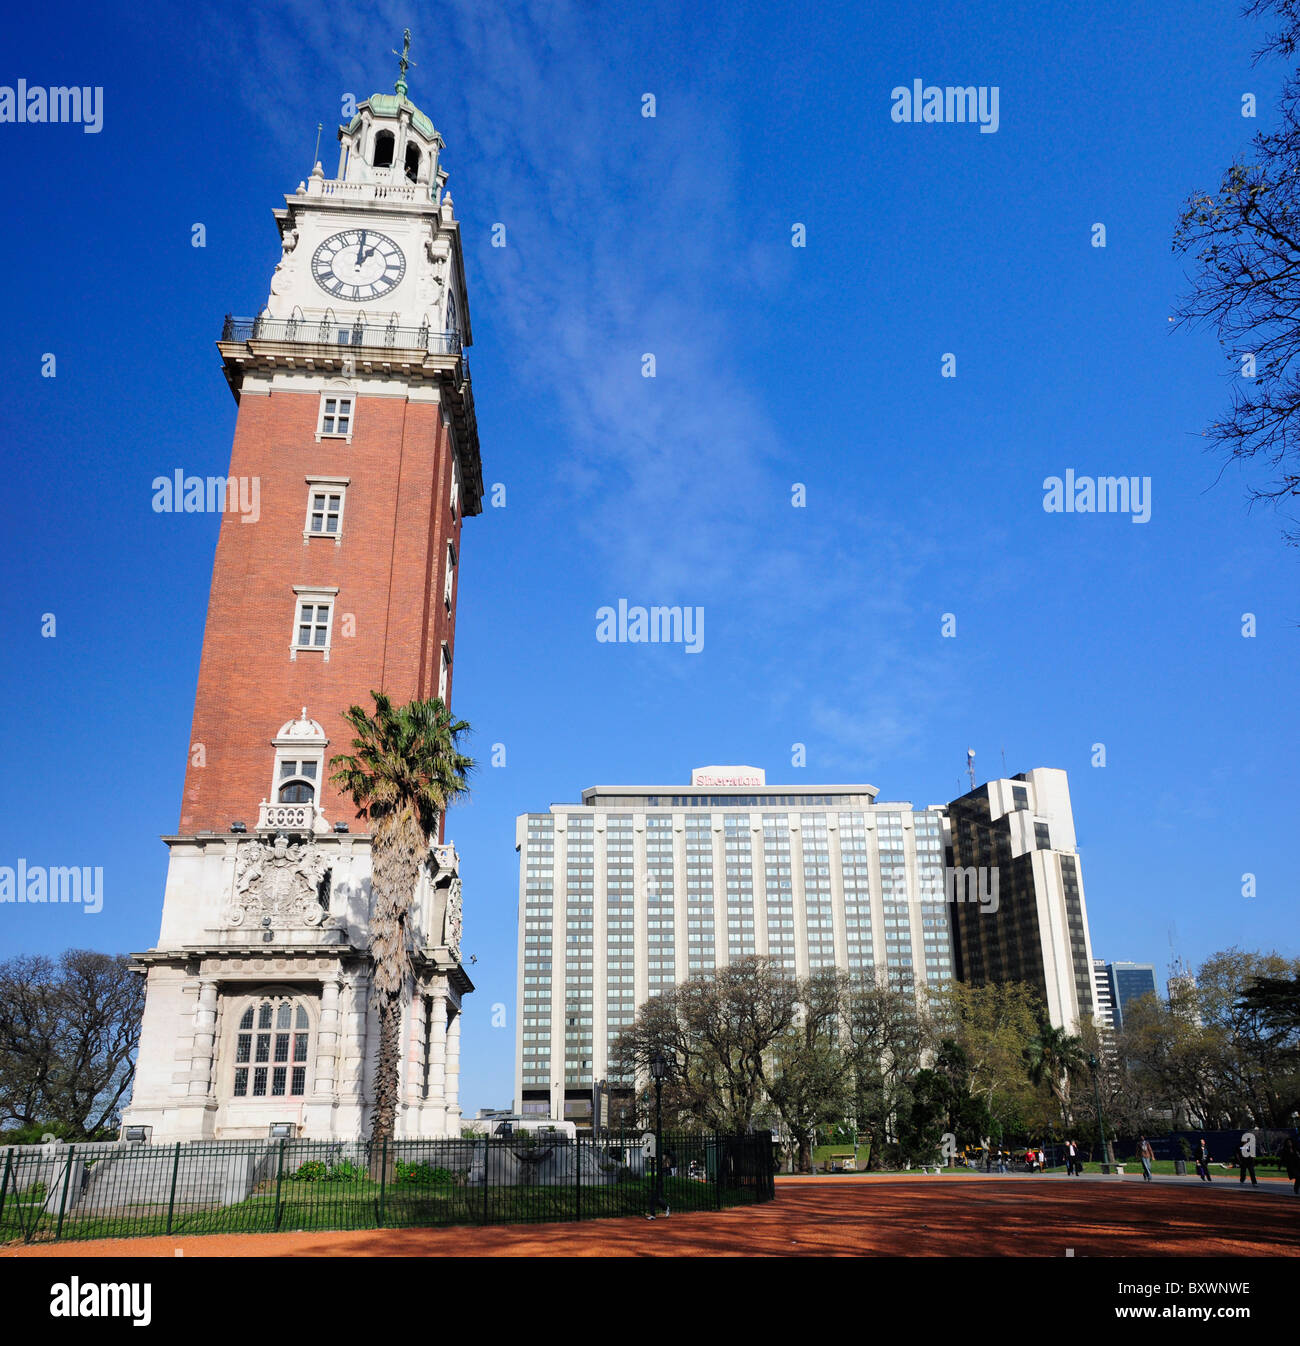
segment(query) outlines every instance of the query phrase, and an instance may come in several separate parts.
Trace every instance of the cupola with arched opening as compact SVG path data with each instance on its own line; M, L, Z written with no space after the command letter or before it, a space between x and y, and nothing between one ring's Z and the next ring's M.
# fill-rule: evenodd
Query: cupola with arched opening
M438 201L447 175L439 166L439 155L444 146L442 138L427 116L405 97L405 84L399 81L397 93L392 95L375 94L359 105L351 123L339 128L340 156L337 178L345 182L409 185L424 189L432 200Z

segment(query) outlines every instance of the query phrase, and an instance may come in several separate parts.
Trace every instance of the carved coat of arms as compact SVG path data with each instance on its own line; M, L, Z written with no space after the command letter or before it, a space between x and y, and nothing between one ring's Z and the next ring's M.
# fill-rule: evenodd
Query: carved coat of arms
M460 960L460 946L462 930L462 895L460 878L456 877L451 882L448 893L445 920L445 943L455 959Z
M273 842L251 841L240 846L237 855L234 892L227 918L231 925L256 924L265 916L276 926L319 926L327 914L327 896L322 896L328 873L328 862L312 841L292 845L284 835L277 835Z

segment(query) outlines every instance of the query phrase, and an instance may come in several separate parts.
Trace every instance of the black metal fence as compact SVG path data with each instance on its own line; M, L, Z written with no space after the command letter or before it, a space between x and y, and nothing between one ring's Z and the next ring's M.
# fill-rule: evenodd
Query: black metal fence
M398 1141L375 1147L363 1142L277 1140L192 1142L167 1145L101 1144L15 1147L0 1153L0 1242L171 1235L560 1221L650 1214L662 1183L663 1200L672 1212L709 1211L775 1199L770 1133L739 1135L664 1134L662 1173L643 1152L640 1135L604 1137L526 1136Z

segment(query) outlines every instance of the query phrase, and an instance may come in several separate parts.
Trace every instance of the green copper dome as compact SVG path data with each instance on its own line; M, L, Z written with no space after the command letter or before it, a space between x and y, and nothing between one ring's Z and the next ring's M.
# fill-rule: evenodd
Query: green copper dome
M425 137L434 138L438 134L430 119L408 99L397 96L376 93L371 96L363 106L368 106L373 114L380 117L395 118L403 107L410 112L412 123ZM358 111L346 129L350 132L355 131L360 124L360 115Z

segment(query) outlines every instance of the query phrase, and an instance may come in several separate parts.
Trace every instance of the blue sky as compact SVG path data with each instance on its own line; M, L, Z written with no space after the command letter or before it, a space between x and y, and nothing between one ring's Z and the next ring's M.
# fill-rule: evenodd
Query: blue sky
M1201 432L1226 403L1228 365L1209 335L1170 332L1184 267L1169 247L1181 200L1209 185L1263 121L1284 71L1252 64L1263 31L1228 2L1193 0L1162 13L1118 3L804 7L147 3L94 14L48 3L10 27L1 83L102 85L105 128L7 126L0 863L102 865L105 908L5 909L0 953L153 944L176 824L217 520L150 509L159 473L225 471L236 412L213 343L224 316L262 303L279 248L270 211L309 171L318 120L332 172L340 97L390 90L391 49L413 27L411 96L445 135L450 186L464 231L485 481L505 483L506 506L468 521L462 545L455 707L484 766L449 830L461 851L476 993L466 1020L462 1106L506 1106L512 1091L517 815L599 783L687 782L692 765L729 761L763 766L770 781L871 781L884 798L943 803L962 790L972 746L980 777L1054 765L1070 772L1094 948L1098 955L1158 964L1234 944L1297 954L1294 704L1298 557L1269 511L1246 512L1244 478L1204 453ZM595 609L625 599L705 608L705 650L596 643ZM1151 522L1043 511L1043 478L1065 473L1150 476ZM896 125L890 90L917 80L999 87L1001 126ZM1244 92L1258 97L1261 122L1240 115ZM509 1005L509 1027L490 1028L490 1006ZM1257 875L1258 896L1241 897L1241 874Z

